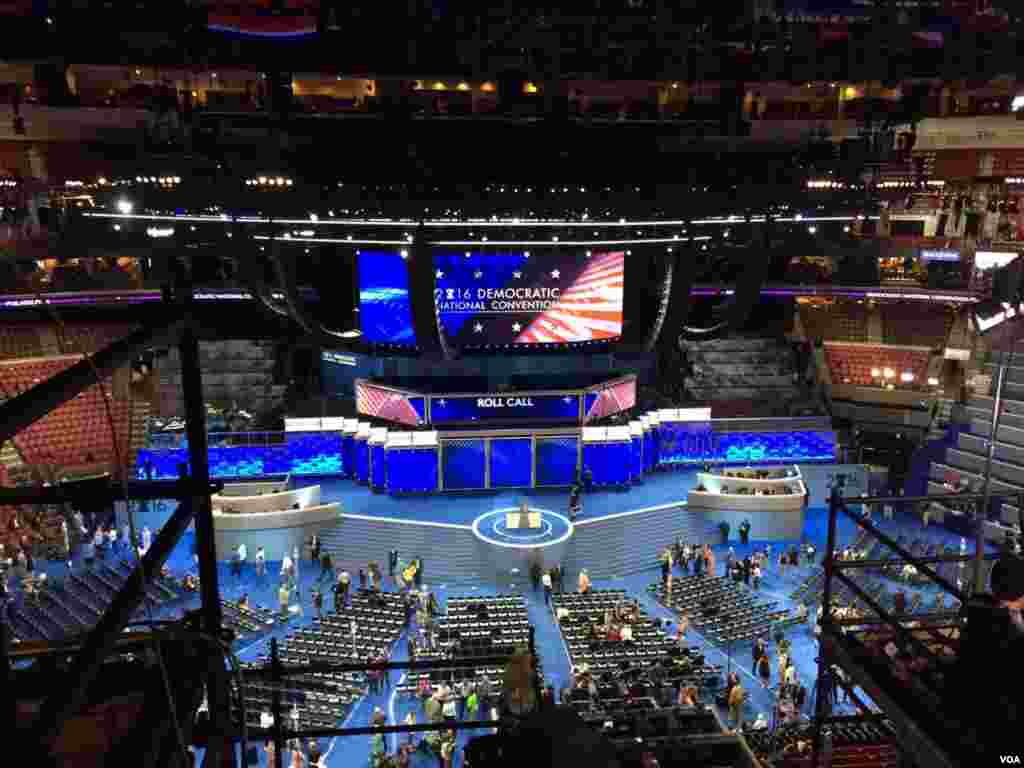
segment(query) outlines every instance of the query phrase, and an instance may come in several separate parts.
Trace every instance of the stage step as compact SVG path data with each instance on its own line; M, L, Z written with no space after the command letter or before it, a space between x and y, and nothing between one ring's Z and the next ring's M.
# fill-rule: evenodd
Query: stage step
M345 567L352 575L354 583L360 568L365 569L368 562L377 562L383 573L387 574L388 554L392 549L397 549L401 559L407 563L413 558L423 559L425 582L480 581L487 572L477 549L477 540L470 528L433 524L418 524L385 518L366 518L344 515L340 524L321 533L324 549L330 553L336 567Z
M355 581L359 569L374 561L386 574L388 552L395 548L405 562L417 557L424 558L425 583L492 583L498 576L492 564L492 547L476 538L468 527L410 523L386 518L368 518L345 515L339 525L320 534L325 551L330 552L335 566L347 568ZM716 524L707 522L701 512L688 510L684 505L612 516L591 522L581 521L568 545L563 563L567 586L574 585L580 570L586 568L592 578L607 578L627 575L656 567L659 553L678 538L691 542L717 542L719 534Z
M591 578L608 578L627 575L656 567L659 554L669 544L680 538L690 542L716 542L718 535L717 526L706 521L703 513L689 510L684 506L674 506L669 508L619 515L578 525L568 551L565 565L566 575L576 580L580 570L586 568Z

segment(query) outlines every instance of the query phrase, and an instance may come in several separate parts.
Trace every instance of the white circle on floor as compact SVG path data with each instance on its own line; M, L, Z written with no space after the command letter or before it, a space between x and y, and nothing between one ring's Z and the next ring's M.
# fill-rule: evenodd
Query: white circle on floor
M565 516L550 510L529 507L527 511L531 513L540 513L542 517L542 533L529 535L529 539L537 539L549 535L553 529L553 523L545 518L550 517L562 521L566 526L566 532L558 537L550 540L531 543L519 543L512 541L504 541L494 538L483 533L484 524L493 517L495 520L491 527L493 533L500 536L496 525L501 518L510 513L517 513L521 511L517 506L493 510L478 517L473 523L474 534L481 540L492 545L501 547L523 549L536 549L559 544L569 539L574 531L574 524Z

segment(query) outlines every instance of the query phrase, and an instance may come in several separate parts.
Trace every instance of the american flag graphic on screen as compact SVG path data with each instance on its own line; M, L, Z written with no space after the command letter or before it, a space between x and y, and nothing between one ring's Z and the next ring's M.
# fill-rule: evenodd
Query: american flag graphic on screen
M357 410L359 414L414 426L418 425L421 421L421 417L408 396L402 393L363 382L357 382L356 390L357 402Z
M590 405L584 419L585 424L632 408L636 405L636 379L631 379L612 384L596 393L598 398Z
M621 335L624 291L624 252L610 252L595 255L570 287L564 291L556 304L535 318L523 332L515 339L515 343L561 343L607 339Z

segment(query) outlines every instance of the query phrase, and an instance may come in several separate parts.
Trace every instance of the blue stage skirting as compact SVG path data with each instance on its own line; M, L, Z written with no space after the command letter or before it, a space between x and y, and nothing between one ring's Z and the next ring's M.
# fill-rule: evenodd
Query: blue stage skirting
M540 487L565 487L573 484L584 467L589 469L595 486L622 486L642 480L643 475L662 467L709 463L742 465L835 462L835 435L831 432L761 432L719 433L694 425L669 424L650 430L628 442L586 443L580 451L580 439L575 436L496 437L444 439L439 449L369 447L367 440L330 432L288 433L284 443L209 447L208 451L212 478L249 478L290 474L296 477L348 476L377 490L398 493L436 492L442 477L444 490L456 491ZM154 479L179 477L179 466L188 462L187 448L151 449L139 450L138 477L144 477L147 460L152 462Z

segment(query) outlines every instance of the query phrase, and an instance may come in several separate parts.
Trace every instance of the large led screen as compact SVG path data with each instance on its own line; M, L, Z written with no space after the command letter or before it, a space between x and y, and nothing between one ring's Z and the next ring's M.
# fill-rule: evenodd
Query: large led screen
M441 323L450 341L459 346L566 343L610 339L621 336L623 317L624 253L620 251L584 253L550 252L471 252L435 254L435 296Z
M359 253L358 261L360 325L365 341L373 343L387 343L414 346L416 342L410 301L409 280L406 262L397 251L368 251L364 250Z
M413 426L423 424L425 419L425 397L388 388L362 381L356 380L356 398L358 414Z

